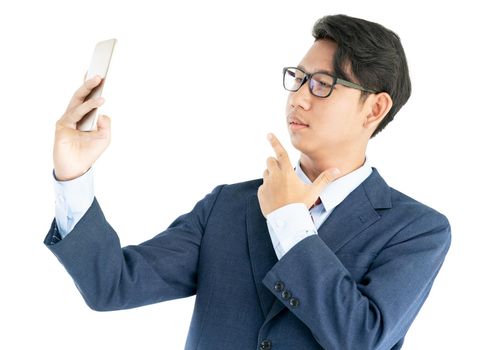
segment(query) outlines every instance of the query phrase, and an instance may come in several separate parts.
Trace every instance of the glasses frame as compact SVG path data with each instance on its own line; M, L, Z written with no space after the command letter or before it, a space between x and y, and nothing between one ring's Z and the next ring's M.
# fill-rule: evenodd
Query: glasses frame
M298 91L303 85L307 81L309 82L308 86L311 94L317 97L326 98L330 96L333 90L335 85L338 84L348 87L371 93L376 93L376 91L369 89L365 88L362 86L353 82L340 78L324 71L319 71L312 73L306 73L302 68L295 67L289 66L291 67L283 67L283 86L287 91L294 92ZM331 86L329 93L325 96L320 96L313 93L312 88L310 83L313 75L321 73L329 76L333 78L334 82ZM304 75L303 79L298 89L294 90L286 88L285 83L285 77L286 71L291 68L302 72Z

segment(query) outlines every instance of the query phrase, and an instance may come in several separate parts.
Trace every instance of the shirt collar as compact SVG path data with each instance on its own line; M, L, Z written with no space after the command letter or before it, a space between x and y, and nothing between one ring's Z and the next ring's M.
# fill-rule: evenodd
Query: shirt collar
M356 188L372 173L372 169L368 162L367 157L365 157L364 165L328 184L320 193L320 197L324 207L327 212L332 210L340 203ZM306 175L301 168L299 159L296 165L295 170L296 173L304 183L312 183L310 179Z

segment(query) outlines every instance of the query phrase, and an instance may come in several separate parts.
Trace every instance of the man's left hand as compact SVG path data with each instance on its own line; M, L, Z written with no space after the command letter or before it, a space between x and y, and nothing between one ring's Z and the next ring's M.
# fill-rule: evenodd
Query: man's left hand
M274 134L268 134L268 139L276 154L276 158L272 157L267 157L267 168L263 174L263 183L258 189L257 193L260 206L262 212L265 218L272 211L291 203L304 203L308 210L319 196L322 190L338 176L339 172L337 168L330 168L321 173L312 184L305 184L296 174L286 151Z

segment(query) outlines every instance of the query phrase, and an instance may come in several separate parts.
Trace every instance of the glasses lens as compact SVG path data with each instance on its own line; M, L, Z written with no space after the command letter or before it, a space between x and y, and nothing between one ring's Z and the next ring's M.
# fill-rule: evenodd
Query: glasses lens
M331 76L326 74L320 73L316 73L312 78L310 82L310 86L312 91L314 95L322 97L324 97L328 96L331 90L334 83L334 78Z
M299 88L304 77L305 76L303 72L297 69L293 68L289 68L285 70L283 85L284 83L284 88L289 91L297 91Z
M328 96L331 90L334 83L334 78L329 75L321 73L316 73L312 78L310 82L310 87L313 94L320 97L324 97ZM301 70L294 68L287 68L285 71L283 84L285 89L289 91L297 91L300 87L306 75Z

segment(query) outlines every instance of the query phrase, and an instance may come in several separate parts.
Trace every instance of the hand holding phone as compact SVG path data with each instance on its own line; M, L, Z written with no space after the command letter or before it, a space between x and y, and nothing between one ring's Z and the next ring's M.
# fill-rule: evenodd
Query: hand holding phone
M107 70L102 71L104 79L102 79L94 72L99 72L95 65L91 65L92 69L89 69L83 83L74 94L65 112L60 119L56 122L54 146L53 152L54 168L55 177L60 181L65 181L74 179L84 174L101 155L110 143L111 135L110 118L104 115L90 114L90 117L95 124L93 129L91 121L85 120L84 123L90 131L83 131L78 128L80 120L88 115L102 105L103 99L95 96L99 96L102 91L102 85L104 81Z

